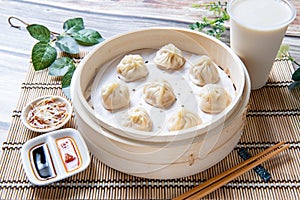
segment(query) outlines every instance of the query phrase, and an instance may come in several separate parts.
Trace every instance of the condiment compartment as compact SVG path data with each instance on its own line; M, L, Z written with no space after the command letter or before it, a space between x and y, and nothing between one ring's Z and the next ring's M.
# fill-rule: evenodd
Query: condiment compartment
M24 169L29 180L31 182L36 185L43 185L51 183L71 176L82 171L87 168L90 162L90 157L88 149L83 138L79 132L74 129L68 128L47 133L32 139L26 142L23 146L21 150L21 155Z

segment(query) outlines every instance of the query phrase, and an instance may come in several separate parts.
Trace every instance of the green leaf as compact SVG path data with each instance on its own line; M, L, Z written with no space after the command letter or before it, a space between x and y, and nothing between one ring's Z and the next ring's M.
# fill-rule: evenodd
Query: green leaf
M62 88L62 90L64 94L67 98L71 99L70 86L68 87Z
M300 81L296 81L296 82L291 83L288 88L290 89L288 90L294 90L292 89L300 88Z
M72 18L74 19L70 19L64 22L63 27L63 28L65 31L65 32L70 34L73 33L80 31L78 30L83 30L84 28L84 23L82 18Z
M79 44L87 46L94 45L99 43L103 41L104 40L100 34L97 31L88 29L84 29L72 34L73 37Z
M56 49L47 43L41 42L37 42L39 43L35 44L32 50L32 61L35 71L42 70L48 67L53 63L57 56L57 52Z
M72 59L68 57L61 57L53 62L52 64L49 68L49 75L52 76L57 76L61 77L65 75L69 70L73 68L75 69L75 65Z
M79 53L79 49L78 45L75 40L71 37L67 35L63 36L60 36L56 39L58 39L56 43L55 43L56 45L61 51L66 52L71 54L75 54Z
M62 88L65 88L70 86L73 74L75 72L75 68L72 68L63 76L62 81Z
M285 44L283 44L281 45L276 57L279 59L283 59L288 56L288 51L289 53L290 46Z
M31 36L36 39L40 41L40 42L44 42L48 43L50 40L50 32L48 28L42 25L34 24L30 25L29 25L26 27Z
M70 88L72 77L76 69L77 68L70 68L68 72L64 75L61 82L62 84L62 90L65 95L70 99L71 99Z
M292 80L296 81L300 81L300 68L299 68L293 73L292 78Z

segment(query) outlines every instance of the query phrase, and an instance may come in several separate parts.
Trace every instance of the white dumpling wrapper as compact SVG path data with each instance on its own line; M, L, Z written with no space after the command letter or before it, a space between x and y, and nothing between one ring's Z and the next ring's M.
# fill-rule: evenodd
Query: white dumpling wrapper
M181 108L181 109L170 117L168 121L168 130L171 131L176 131L193 127L201 124L202 122L201 118L195 114L183 108Z
M123 119L123 125L126 127L130 127L136 130L147 131L149 131L148 132L152 130L153 123L147 111L143 108L139 106L131 108L124 116Z
M124 57L120 62L117 67L117 72L122 80L129 82L137 80L147 76L149 72L148 71L147 67L144 62L144 59L141 57L143 56L130 54L125 56Z
M117 83L118 82L113 82L115 83L111 83L104 85L101 89L101 94L103 106L108 110L112 110L119 109L125 107L127 107L130 103L130 93L128 88L126 85Z
M169 44L162 47L162 48L158 50L154 59L154 62L159 68L167 70L176 70L181 68L185 63L185 58L184 58L181 50L177 48L174 44Z
M212 83L216 83L219 79L219 75L217 67L218 67L216 63L209 57L205 55L202 55L199 60L192 64L192 66L189 71L190 78L193 83L201 86Z
M168 82L164 81L160 82L151 82L145 85L143 89L143 96L145 101L149 104L155 107L162 108L167 108L173 104L176 100L173 90L171 86Z
M200 95L201 100L200 101L200 107L202 111L208 113L212 114L216 114L222 112L231 102L231 97L226 90L222 86L215 84L208 84L203 87L201 92Z

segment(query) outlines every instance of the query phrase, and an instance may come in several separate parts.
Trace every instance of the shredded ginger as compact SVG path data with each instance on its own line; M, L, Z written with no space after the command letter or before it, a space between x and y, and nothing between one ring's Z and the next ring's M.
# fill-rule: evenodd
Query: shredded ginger
M28 114L27 119L28 123L33 127L35 128L42 129L51 128L59 125L60 124L67 118L68 114L66 104L63 102L57 101L57 99L53 98L48 98L40 101L36 104L31 106L31 109Z

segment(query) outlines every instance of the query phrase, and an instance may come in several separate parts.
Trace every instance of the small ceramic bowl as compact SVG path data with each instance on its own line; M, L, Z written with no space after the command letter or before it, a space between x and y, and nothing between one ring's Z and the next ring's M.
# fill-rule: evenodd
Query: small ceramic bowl
M67 128L47 133L34 138L28 141L22 146L21 153L22 160L24 169L29 181L36 185L44 185L64 179L80 172L87 168L90 162L90 157L89 152L84 140L78 130Z
M60 128L66 124L70 119L72 114L73 109L71 103L66 99L60 96L50 95L46 95L48 96L44 96L37 98L30 102L22 109L21 120L26 127L31 130L37 132L43 133L52 131ZM28 120L28 115L31 114L30 112L34 109L38 110L35 114L37 118L45 120L50 116L50 120L53 120L50 113L45 113L43 109L47 108L45 107L47 106L39 106L43 108L39 110L38 106L37 104L42 101L47 99L51 100L51 99L56 103L63 103L65 108L64 115L58 122L48 126L48 125L44 127L37 125L34 124L35 122L30 123L30 120ZM37 120L33 120L38 123L40 122ZM30 118L33 119L34 117ZM52 116L54 116L53 113Z

